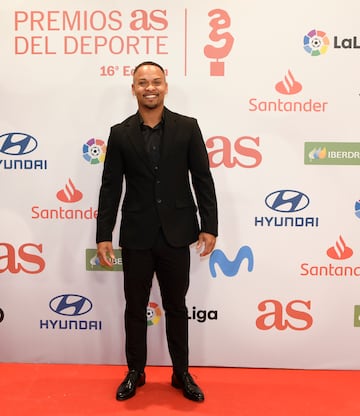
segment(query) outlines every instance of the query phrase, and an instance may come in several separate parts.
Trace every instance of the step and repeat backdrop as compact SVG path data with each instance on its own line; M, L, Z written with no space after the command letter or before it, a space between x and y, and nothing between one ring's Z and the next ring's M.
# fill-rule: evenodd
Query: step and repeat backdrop
M123 315L124 305L121 250L117 248L114 269L102 269L96 256L95 229L98 193L110 127L136 111L137 105L131 93L132 69L143 60L156 60L166 69L169 91L165 103L171 110L198 118L203 134L218 195L220 222L216 251L203 260L192 246L191 284L187 300L190 329L191 365L278 368L359 369L360 309L360 187L359 183L360 145L359 109L360 7L358 0L309 1L263 0L185 1L2 0L0 34L0 171L1 193L0 216L0 362L29 362L125 364ZM169 365L162 306L158 286L155 278L148 308L148 365ZM114 234L114 245L118 240L118 221Z

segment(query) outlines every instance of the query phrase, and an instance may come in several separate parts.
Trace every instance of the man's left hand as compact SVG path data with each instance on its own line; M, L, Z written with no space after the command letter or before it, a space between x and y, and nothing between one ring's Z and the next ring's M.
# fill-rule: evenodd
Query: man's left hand
M199 250L202 248L204 249L200 252L200 257L204 257L212 252L215 246L216 242L216 237L213 235L209 233L201 232L199 235L199 237L196 245L196 249Z

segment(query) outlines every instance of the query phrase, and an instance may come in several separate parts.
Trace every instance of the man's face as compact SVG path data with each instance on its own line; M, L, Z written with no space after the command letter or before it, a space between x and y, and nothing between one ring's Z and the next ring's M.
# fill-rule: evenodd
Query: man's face
M136 72L133 79L132 90L138 101L139 108L153 109L164 105L164 97L168 90L168 86L163 72L157 66L151 65L142 65Z

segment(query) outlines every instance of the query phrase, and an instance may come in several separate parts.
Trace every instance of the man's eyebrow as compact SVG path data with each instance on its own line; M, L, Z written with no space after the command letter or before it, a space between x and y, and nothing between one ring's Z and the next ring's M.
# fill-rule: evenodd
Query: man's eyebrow
M151 80L154 81L162 80L162 77L158 77L153 79ZM139 78L138 81L148 81L148 79L146 78Z

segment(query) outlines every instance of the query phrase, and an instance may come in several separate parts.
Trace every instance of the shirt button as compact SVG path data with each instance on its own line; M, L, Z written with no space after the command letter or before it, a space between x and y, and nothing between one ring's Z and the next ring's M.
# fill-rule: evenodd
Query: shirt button
M154 169L157 170L159 169L158 166L155 166Z

